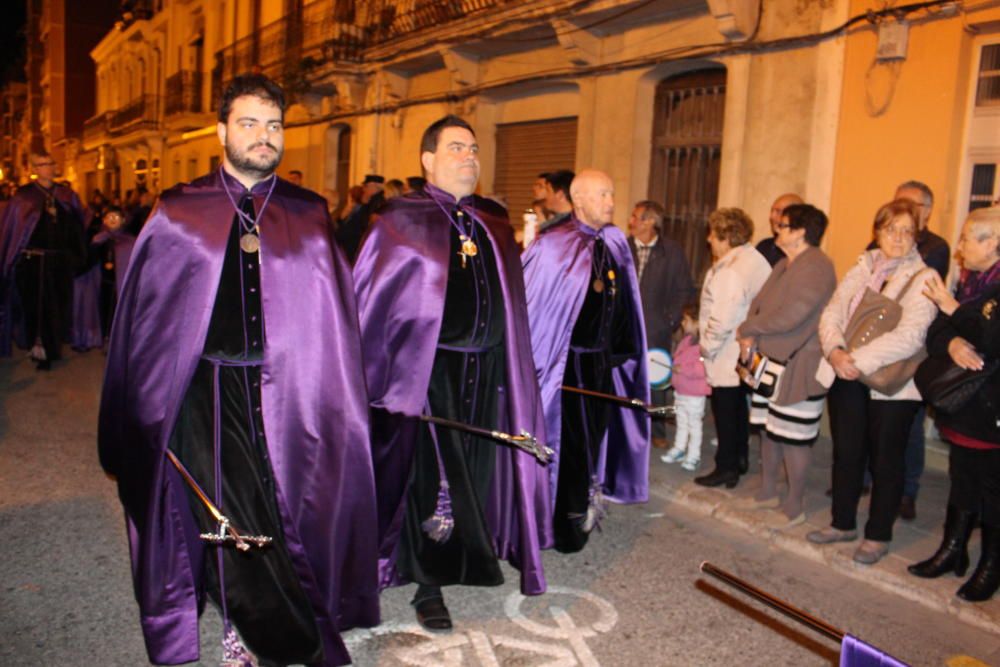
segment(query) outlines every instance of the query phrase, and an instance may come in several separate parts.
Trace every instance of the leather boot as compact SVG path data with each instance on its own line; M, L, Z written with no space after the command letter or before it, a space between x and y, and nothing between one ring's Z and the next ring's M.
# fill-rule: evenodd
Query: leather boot
M947 509L943 539L935 554L928 559L908 566L908 571L913 575L924 578L935 578L953 570L957 576L965 576L969 563L967 545L977 517L976 513L961 510L950 504Z
M982 553L977 567L970 578L961 586L957 592L958 597L968 601L977 602L990 599L1000 586L1000 528L983 524L982 529Z

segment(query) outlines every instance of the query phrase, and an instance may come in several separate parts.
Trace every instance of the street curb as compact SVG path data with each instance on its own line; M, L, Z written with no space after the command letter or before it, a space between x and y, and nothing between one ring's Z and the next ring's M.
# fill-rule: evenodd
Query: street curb
M748 532L779 549L827 566L836 572L939 612L945 613L973 627L1000 636L1000 602L996 599L986 603L966 603L956 597L955 592L964 579L948 575L935 579L919 579L907 573L906 568L910 561L890 552L881 562L873 566L859 565L852 560L852 554L857 542L834 545L817 545L807 541L805 536L808 532L826 526L813 524L807 519L806 523L786 531L774 531L760 520L762 512L735 509L728 504L739 496L720 489L699 487L690 481L677 488L665 484L650 491L667 502L675 502L687 509L716 519L728 525Z

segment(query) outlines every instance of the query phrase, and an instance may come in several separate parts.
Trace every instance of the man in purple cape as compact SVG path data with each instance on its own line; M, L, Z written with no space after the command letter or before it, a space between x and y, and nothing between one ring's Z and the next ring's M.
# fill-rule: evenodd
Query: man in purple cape
M540 594L546 589L539 549L552 542L545 468L529 454L452 428L432 427L418 419L427 414L512 434L528 431L544 443L543 418L530 351L519 253L504 209L473 194L479 174L478 145L468 123L450 115L428 127L421 143L421 161L429 177L425 189L389 201L372 226L358 256L354 269L372 419L372 448L379 508L379 563L381 588L415 580L419 585L413 602L419 623L431 630L448 630L452 623L440 589L447 585L499 585L504 580L497 559L505 559L520 570L523 594Z
M622 503L645 502L648 498L649 417L645 412L615 406L601 399L563 391L563 385L649 402L649 390L644 353L646 345L638 283L626 236L611 222L614 208L612 180L600 172L589 170L577 174L570 189L575 215L541 233L523 255L532 348L542 394L549 445L557 452L549 473L554 507L555 549L573 553L585 547L590 532L605 512L605 498Z
M378 624L374 482L368 445L368 410L351 277L344 258L327 236L328 213L321 197L275 177L283 146L283 92L263 75L237 76L223 95L218 130L226 154L220 171L166 191L134 247L113 328L99 420L99 453L104 470L116 477L126 516L134 584L150 662L177 665L199 659L198 619L207 595L221 610L225 625L224 657L236 661L249 659L233 627L258 657L275 664L342 665L351 661L338 632L353 626ZM218 546L198 534L226 534L225 526L208 512L209 501L244 535L271 537L272 543L238 552L232 539Z
M52 361L61 359L61 346L69 337L73 317L74 275L84 264L86 257L83 208L77 195L68 187L54 182L56 162L47 153L32 154L30 159L37 179L18 190L5 208L0 225L0 356L11 356L13 338L21 347L29 347L39 370L49 370Z

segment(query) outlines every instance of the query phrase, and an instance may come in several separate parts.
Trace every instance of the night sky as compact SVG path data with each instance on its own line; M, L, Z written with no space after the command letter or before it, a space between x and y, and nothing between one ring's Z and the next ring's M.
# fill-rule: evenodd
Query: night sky
M0 59L0 87L10 81L24 81L24 49L25 43L23 31L25 26L25 0L6 0L0 3Z

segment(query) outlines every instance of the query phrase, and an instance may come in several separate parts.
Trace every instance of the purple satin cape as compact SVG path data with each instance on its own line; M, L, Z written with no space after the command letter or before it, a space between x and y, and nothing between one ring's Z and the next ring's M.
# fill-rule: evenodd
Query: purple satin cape
M0 219L0 311L0 357L10 356L12 351L12 336L19 323L15 322L14 302L16 289L14 277L15 265L29 241L45 205L45 195L39 187L32 183L19 188L3 209ZM75 192L67 186L56 184L53 189L53 197L59 206L75 214L81 225L85 227L90 220ZM98 320L97 336L100 340L100 325ZM74 308L74 332L76 314ZM77 291L74 283L74 296Z
M92 245L105 243L110 240L113 244L115 269L116 294L121 295L124 283L124 279L136 239L133 235L120 229L115 231L104 229L92 239Z
M623 275L619 276L622 292L631 299L635 350L646 351L645 333L637 277L625 234L612 224L596 231L574 217L541 233L522 256L531 331L531 344L541 392L550 447L556 451L556 458L550 466L551 495L555 497L561 427L561 391L568 357L571 335L590 285L591 267L594 242L598 236L603 240ZM613 410L607 433L601 445L597 471L607 497L619 503L638 503L648 501L648 473L650 438L650 421L646 413L622 407ZM641 351L611 372L615 394L649 402L650 392L644 355Z
M280 180L260 222L262 302L266 342L261 379L261 394L266 438L287 547L314 610L324 645L325 665L347 664L350 659L338 633L345 628L378 624L374 483L369 448L368 412L351 275L341 252L328 241L326 207L319 196ZM234 213L218 172L165 192L134 247L113 326L99 419L99 455L104 470L116 476L127 519L134 583L150 661L159 664L177 664L198 660L198 587L205 546L198 536L182 479L164 457L172 428L202 351L213 308ZM261 183L253 191L258 211L267 188Z
M853 636L846 634L843 639L839 663L840 667L907 667L906 664Z
M372 410L372 450L379 504L379 563L381 588L404 583L394 565L419 417L424 409L443 315L450 248L450 222L438 203L454 208L455 198L428 184L425 192L390 200L371 227L356 260L354 270L366 373ZM551 507L545 468L528 454L499 444L490 499L485 508L497 555L521 570L521 592L527 595L543 593L546 587L540 549L552 545ZM474 195L461 200L462 207L484 227L496 252L505 307L506 391L506 412L497 428L512 434L525 429L546 443L543 416L529 345L528 322L518 250L504 208Z

